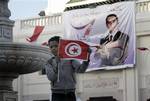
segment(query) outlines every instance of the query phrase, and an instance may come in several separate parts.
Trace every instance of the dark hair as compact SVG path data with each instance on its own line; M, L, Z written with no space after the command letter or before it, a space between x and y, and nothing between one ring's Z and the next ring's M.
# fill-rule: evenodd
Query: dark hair
M116 17L117 21L118 19L118 18L116 14L109 14L106 18L105 20L107 25L108 21L107 22L108 18L113 16Z
M60 38L60 36L55 36L51 37L48 41L48 43L49 45L51 41L55 41L59 42Z

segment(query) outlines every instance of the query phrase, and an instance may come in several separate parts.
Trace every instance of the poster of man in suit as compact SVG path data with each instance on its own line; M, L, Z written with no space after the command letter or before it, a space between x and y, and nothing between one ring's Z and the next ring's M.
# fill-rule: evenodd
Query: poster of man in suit
M133 67L135 63L135 8L135 2L133 1L123 1L125 2L120 2L109 4L101 5L91 9L89 8L80 9L72 10L64 12L63 17L63 19L65 27L64 37L68 39L82 40L83 42L87 43L91 46L92 52L91 56L90 57L91 61L88 70L103 69L115 69L122 68Z

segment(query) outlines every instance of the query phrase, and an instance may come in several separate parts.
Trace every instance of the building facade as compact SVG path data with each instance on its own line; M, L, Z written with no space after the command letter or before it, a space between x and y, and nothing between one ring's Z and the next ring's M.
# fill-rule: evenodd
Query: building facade
M150 49L150 44L149 46L150 40L150 1L148 0L141 0L136 2L136 46L139 47L146 47L149 49L143 51L137 50L136 53L136 64L134 68L120 69L119 70L99 71L88 72L83 74L77 74L77 97L82 99L80 100L82 101L86 101L92 97L103 97L112 98L112 101L149 101L150 97ZM30 44L35 44L39 45L39 44L43 43L43 40L47 40L51 37L55 35L63 36L64 32L64 28L62 19L62 15L60 12L59 14L55 14L48 16L44 16L36 18L27 19L16 21L14 29L14 42L18 42ZM14 90L18 91L18 97L19 101L47 101L50 97L51 92L50 83L46 77L46 75L42 75L40 70L39 72L34 73L25 75L21 75L19 78L14 81ZM36 40L38 41L32 42L28 42L27 43L26 38L31 36L33 32L35 27L39 25L40 26L44 26L44 30L42 32L40 38Z

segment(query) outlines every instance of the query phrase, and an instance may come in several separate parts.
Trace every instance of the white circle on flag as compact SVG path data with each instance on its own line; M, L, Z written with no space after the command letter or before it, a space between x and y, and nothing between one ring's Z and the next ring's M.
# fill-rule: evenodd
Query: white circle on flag
M68 56L73 57L79 56L81 53L81 48L79 44L72 42L68 44L67 44L65 48L65 52Z

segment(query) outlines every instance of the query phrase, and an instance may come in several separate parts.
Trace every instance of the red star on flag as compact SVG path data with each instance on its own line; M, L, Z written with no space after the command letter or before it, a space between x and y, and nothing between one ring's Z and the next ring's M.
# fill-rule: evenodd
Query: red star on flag
M75 53L78 53L78 49L74 47L72 51Z

